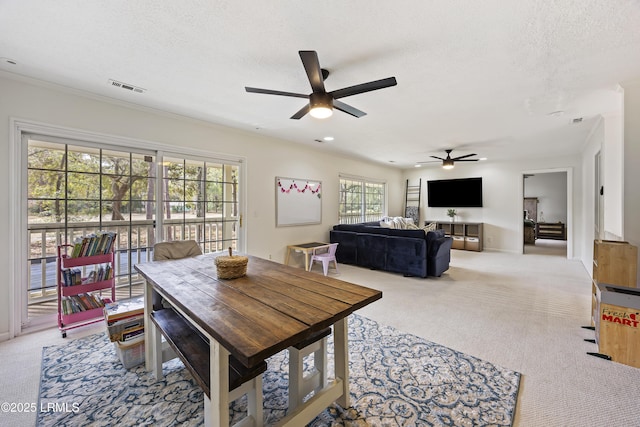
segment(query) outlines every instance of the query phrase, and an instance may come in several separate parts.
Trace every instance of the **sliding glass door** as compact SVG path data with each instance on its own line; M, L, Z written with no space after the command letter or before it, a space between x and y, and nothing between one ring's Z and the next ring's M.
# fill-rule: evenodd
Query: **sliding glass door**
M29 283L16 285L24 296L21 311L22 327L40 323L55 324L57 290L56 285L57 249L59 245L72 244L78 238L102 230L117 232L114 267L118 299L140 295L143 291L142 280L133 267L153 259L153 245L158 241L183 240L192 239L197 241L205 253L230 247L241 251L239 235L241 220L239 197L241 172L240 163L164 153L156 150L124 149L120 146L31 134L23 134L26 176L25 209L28 253L24 263Z

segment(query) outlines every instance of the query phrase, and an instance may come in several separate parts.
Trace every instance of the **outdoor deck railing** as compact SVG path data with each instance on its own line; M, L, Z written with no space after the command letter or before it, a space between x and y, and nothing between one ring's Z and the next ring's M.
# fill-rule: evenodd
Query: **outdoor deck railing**
M67 223L66 227L61 223L36 223L28 225L29 241L29 255L28 262L29 280L28 303L32 304L56 298L57 260L57 246L63 244L71 244L76 239L101 230L116 232L114 271L117 288L128 287L141 283L141 279L133 267L136 264L152 261L152 250L155 240L155 220L135 220L133 221L112 221ZM226 220L219 218L204 220L200 218L163 219L163 233L166 241L194 239L201 244L205 253L223 250L230 246L237 249L237 233L236 226L237 220L233 218ZM231 227L230 232L223 235L223 226Z
M362 214L347 215L343 214L340 217L340 224L354 224L364 222L379 221L382 215L378 213L373 214L368 214L364 216L364 220Z

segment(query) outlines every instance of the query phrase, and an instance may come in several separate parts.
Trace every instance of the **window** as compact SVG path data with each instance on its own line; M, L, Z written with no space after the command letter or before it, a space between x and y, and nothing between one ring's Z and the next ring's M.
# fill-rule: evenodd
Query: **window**
M46 323L57 310L56 262L58 245L71 244L78 238L101 230L116 232L114 271L116 282L116 299L140 295L143 291L142 280L133 266L152 260L153 245L158 241L194 239L199 243L204 253L226 249L243 250L239 243L240 223L239 180L241 175L240 162L224 161L164 153L151 149L131 149L124 146L23 133L24 156L26 171L26 241L28 245L28 256L25 262L28 284L18 284L20 292L26 292L25 304L21 309L21 322L23 326Z
M163 241L184 240L197 240L205 253L218 251L231 247L237 251L239 216L238 192L239 166L201 160L185 159L170 157L163 157L163 190Z
M385 193L386 183L359 178L340 177L340 182L339 223L344 224L352 224L356 223L380 220L386 213Z

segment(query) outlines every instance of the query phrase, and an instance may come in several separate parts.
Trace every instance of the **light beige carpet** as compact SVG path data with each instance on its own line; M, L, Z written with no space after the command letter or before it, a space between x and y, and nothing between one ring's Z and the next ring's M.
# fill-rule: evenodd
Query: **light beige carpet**
M514 425L523 427L574 426L640 426L640 408L637 390L640 383L640 369L634 368L586 355L586 351L596 351L595 344L584 342L584 338L593 338L593 332L580 328L590 322L590 278L582 264L548 252L522 255L506 254L487 251L479 253L453 250L451 269L440 278L419 279L340 264L340 274L329 273L335 277L383 290L383 299L362 309L358 313L401 330L480 358L523 374ZM28 335L0 344L1 374L0 401L17 402L37 402L42 346L64 343L57 329L53 329ZM34 413L0 413L0 425L33 426L36 418ZM68 340L102 330L102 325L69 332Z

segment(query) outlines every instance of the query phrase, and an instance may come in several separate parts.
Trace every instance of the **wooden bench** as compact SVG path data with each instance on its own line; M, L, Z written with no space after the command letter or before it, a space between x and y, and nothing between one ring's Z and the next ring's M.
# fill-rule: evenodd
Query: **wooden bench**
M174 310L170 308L154 311L151 316L152 321L184 364L203 391L210 399L210 346L208 340L189 322ZM256 427L263 424L262 416L262 387L261 374L266 371L267 365L265 360L252 367L247 368L233 356L229 354L229 403L246 394L248 395L248 417L254 417Z

